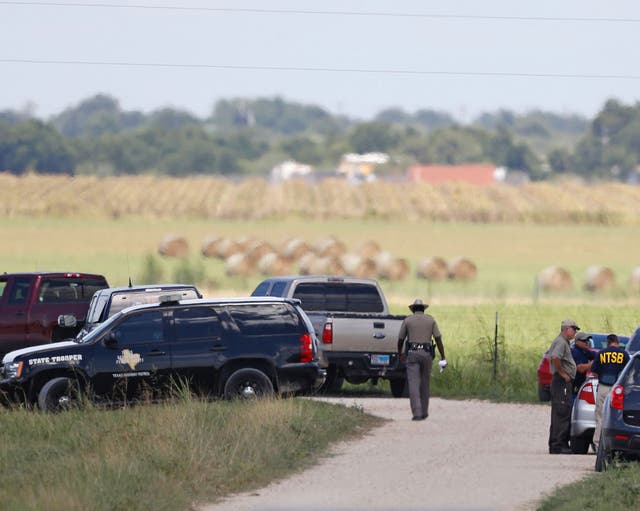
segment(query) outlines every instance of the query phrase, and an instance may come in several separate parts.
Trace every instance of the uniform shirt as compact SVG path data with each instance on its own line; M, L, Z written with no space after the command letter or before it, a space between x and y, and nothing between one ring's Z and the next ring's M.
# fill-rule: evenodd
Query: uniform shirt
M584 364L594 359L595 355L594 352L588 349L582 349L576 345L571 349L571 353L573 358L576 365ZM574 381L574 387L579 388L586 379L586 372L581 373L577 372Z
M549 350L550 366L551 374L555 374L556 372L555 366L551 360L552 357L556 357L560 359L561 363L561 366L571 379L574 379L577 371L575 362L571 352L569 341L561 334L552 342Z
M398 336L398 351L401 351L403 341L407 338L408 342L415 343L422 343L426 344L431 342L431 337L442 337L435 320L432 316L425 314L424 311L415 311L402 322Z
M619 374L629 360L629 355L621 346L610 346L600 351L594 360L591 371L597 374L600 383L607 385L613 385L617 379Z

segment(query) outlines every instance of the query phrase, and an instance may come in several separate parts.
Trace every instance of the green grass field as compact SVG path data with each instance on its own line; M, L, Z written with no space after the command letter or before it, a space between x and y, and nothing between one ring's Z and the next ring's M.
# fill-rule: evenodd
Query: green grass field
M6 272L56 269L104 273L112 285L126 285L130 276L136 283L145 271L145 261L151 255L157 258L165 281L174 280L180 266L188 265L205 279L199 283L207 294L247 294L263 277L259 275L248 277L226 277L223 262L201 256L200 249L204 239L213 235L237 239L250 236L262 241L278 243L293 237L312 242L334 235L351 249L368 240L377 241L384 250L409 262L413 271L406 280L381 283L393 307L402 309L407 300L420 296L434 303L468 304L494 302L530 303L534 300L551 303L615 303L629 305L640 304L638 293L630 291L628 280L633 268L640 264L640 228L631 226L571 225L548 226L537 225L421 223L415 222L349 220L324 222L295 219L253 222L188 220L172 221L135 217L81 219L76 217L48 218L0 218L0 234L5 241L0 256L0 268ZM462 255L474 262L479 270L477 280L466 283L451 281L434 282L413 278L416 261L427 256L439 256L449 260ZM550 265L559 265L571 273L575 286L572 292L536 296L534 283L538 271ZM581 289L586 269L593 264L609 266L616 273L616 287L605 294L587 293ZM181 235L189 241L191 255L186 263L157 256L158 243L168 234Z

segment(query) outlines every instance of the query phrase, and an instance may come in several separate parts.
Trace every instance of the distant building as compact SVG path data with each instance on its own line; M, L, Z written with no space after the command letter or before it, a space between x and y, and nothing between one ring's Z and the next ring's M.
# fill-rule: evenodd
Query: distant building
M450 165L425 165L419 164L411 166L407 171L407 181L412 182L425 182L433 184L454 181L464 182L481 186L493 184L497 182L504 182L507 170L503 167L497 167L492 164L473 164Z
M272 168L270 175L270 181L276 183L288 180L294 178L310 179L313 174L313 167L309 165L300 163L290 160L281 163Z
M348 180L352 182L371 181L376 179L375 172L376 166L388 163L389 159L388 155L384 153L366 153L362 154L348 153L343 155L337 169L337 174L344 177Z

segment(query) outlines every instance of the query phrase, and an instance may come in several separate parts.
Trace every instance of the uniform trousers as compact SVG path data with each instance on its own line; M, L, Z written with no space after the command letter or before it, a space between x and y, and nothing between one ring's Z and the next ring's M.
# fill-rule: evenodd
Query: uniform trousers
M597 450L601 433L602 416L604 404L604 402L612 387L611 385L607 385L600 383L598 385L596 400L596 426L593 437L593 443Z
M407 356L407 383L409 391L410 404L413 417L427 417L428 413L430 386L430 380L433 360L433 356L428 352L422 349L416 350L409 350Z
M571 413L572 393L573 385L572 380L566 382L558 373L554 373L550 386L551 400L551 422L549 436L549 452L558 451L569 447Z

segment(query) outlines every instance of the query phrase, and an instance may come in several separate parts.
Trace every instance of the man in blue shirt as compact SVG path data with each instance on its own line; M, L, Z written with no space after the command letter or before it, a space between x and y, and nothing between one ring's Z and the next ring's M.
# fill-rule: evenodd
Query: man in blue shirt
M573 398L574 400L580 388L586 379L586 375L591 369L595 355L591 348L590 340L593 338L585 332L578 332L575 336L574 346L570 350L576 364L576 375L573 384Z
M620 373L630 359L629 355L623 348L619 346L619 338L614 334L607 335L607 347L599 352L594 361L591 370L598 377L599 381L596 400L596 426L593 438L593 442L597 452L601 431L602 413L604 402L606 397L617 380Z

